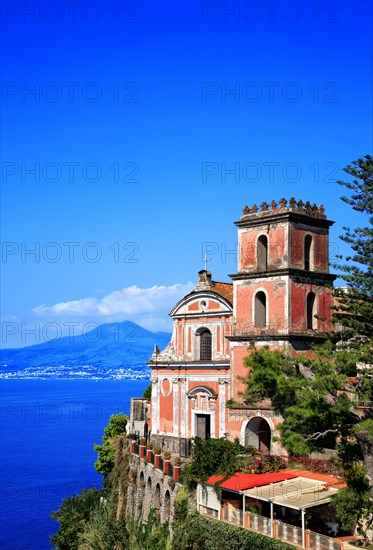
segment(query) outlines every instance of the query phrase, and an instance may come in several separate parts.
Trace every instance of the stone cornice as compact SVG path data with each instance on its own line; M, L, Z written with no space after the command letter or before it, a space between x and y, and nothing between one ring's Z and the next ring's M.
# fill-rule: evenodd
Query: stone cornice
M224 361L213 361L209 362L203 361L158 361L157 362L153 361L147 362L148 366L153 369L160 369L165 367L175 369L205 369L203 370L225 369L229 370L230 366L229 359Z
M300 280L295 282L306 284L311 282L315 284L318 278L323 283L327 281L333 282L337 277L337 275L321 272L309 271L293 268L285 268L281 269L275 269L262 272L253 271L249 272L241 272L228 275L232 280L251 279L266 278L280 276L288 276L294 278L299 278ZM302 279L306 279L306 281L301 281Z
M291 342L292 341L303 341L308 343L318 341L324 341L328 338L326 333L317 333L311 334L312 331L279 333L275 331L270 331L266 332L263 328L263 333L258 335L258 334L248 332L235 335L226 335L226 339L232 342L242 342L269 341L267 340L275 341L279 340Z
M218 310L207 310L202 313L203 312L191 312L180 314L173 314L172 318L177 319L189 319L196 318L219 317L232 317L233 313L232 311L226 311L226 312Z

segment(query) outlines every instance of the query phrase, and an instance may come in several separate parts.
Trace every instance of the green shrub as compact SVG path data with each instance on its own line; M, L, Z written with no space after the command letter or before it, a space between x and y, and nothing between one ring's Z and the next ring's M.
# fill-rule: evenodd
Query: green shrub
M175 496L174 503L174 522L184 522L186 519L188 514L190 503L190 495L187 489L183 485L177 492Z
M110 417L109 424L105 427L102 439L103 443L102 445L94 444L94 450L99 454L94 466L97 472L105 476L107 476L112 470L114 466L115 449L112 441L118 436L125 434L126 427L129 417L120 413Z
M294 550L293 546L247 530L242 528L220 522L216 520L208 519L203 517L198 514L192 514L183 522L175 525L174 531L173 546L174 550L225 550L229 547L229 550Z
M167 524L161 524L159 520L156 518L157 514L155 509L151 509L145 524L141 518L128 517L127 528L129 535L129 545L124 547L125 549L138 550L167 550L172 548L170 541L168 526ZM118 548L113 546L112 548Z
M56 520L60 525L58 530L51 538L51 543L57 546L58 550L78 550L80 538L86 527L86 523L90 520L93 511L99 505L103 492L92 488L82 490L82 492L71 497L64 499L62 504L58 510L51 513L51 518Z
M80 536L79 550L98 549L102 550L123 549L129 548L128 534L124 520L117 521L109 511L106 505L96 505L89 520L85 526L84 531Z
M227 440L223 438L219 439L210 438L205 441L197 437L193 439L192 459L187 465L185 472L185 479L189 486L198 481L203 485L211 475L223 475L225 479L230 477L238 470L238 455L245 452L245 448L241 446L237 439L233 442Z
M288 468L298 469L302 469L313 472L331 475L343 476L343 471L341 467L333 457L329 458L321 459L317 459L309 457L288 457Z

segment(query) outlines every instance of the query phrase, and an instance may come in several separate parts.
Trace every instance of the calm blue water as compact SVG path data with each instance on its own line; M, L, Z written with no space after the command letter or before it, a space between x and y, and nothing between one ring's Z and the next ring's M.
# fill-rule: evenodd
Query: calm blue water
M111 414L122 412L128 414L130 397L141 396L149 381L104 380L1 380L1 393L0 451L1 493L0 544L1 550L45 550L50 548L49 537L59 525L49 518L51 510L56 510L64 498L78 492L83 488L92 486L101 487L101 476L94 471L93 464L97 455L93 449L93 443L100 443L103 431Z

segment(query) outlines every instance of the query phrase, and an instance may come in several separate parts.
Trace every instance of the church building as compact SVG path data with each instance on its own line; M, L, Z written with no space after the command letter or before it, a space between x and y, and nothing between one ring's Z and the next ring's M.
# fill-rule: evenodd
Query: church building
M282 419L275 412L268 400L249 407L243 403L240 393L244 387L239 377L248 374L243 361L253 347L267 346L271 349L285 349L293 356L308 352L313 344L322 342L331 327L332 284L335 277L329 273L328 243L330 226L334 223L326 218L323 206L312 205L292 198L289 203L284 199L244 208L241 218L235 224L238 228L239 254L237 272L229 276L234 283L215 282L207 268L200 271L197 286L176 304L170 313L174 323L171 341L162 352L156 347L149 364L151 368L152 395L148 421L152 442L183 456L188 456L190 439L196 436L233 439L237 437L243 445L252 445L262 451L280 455L284 452L279 443L272 440L278 435L277 426Z

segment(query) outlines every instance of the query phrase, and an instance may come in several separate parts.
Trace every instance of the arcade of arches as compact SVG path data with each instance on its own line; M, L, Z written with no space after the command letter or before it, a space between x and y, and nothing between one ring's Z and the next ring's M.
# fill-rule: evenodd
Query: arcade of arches
M156 470L152 464L147 464L132 454L130 467L138 472L136 480L129 486L129 490L127 494L127 510L130 514L134 511L136 516L146 521L152 507L155 511L156 517L163 523L169 523L172 519L174 498L180 486L179 484L172 481L160 470Z

